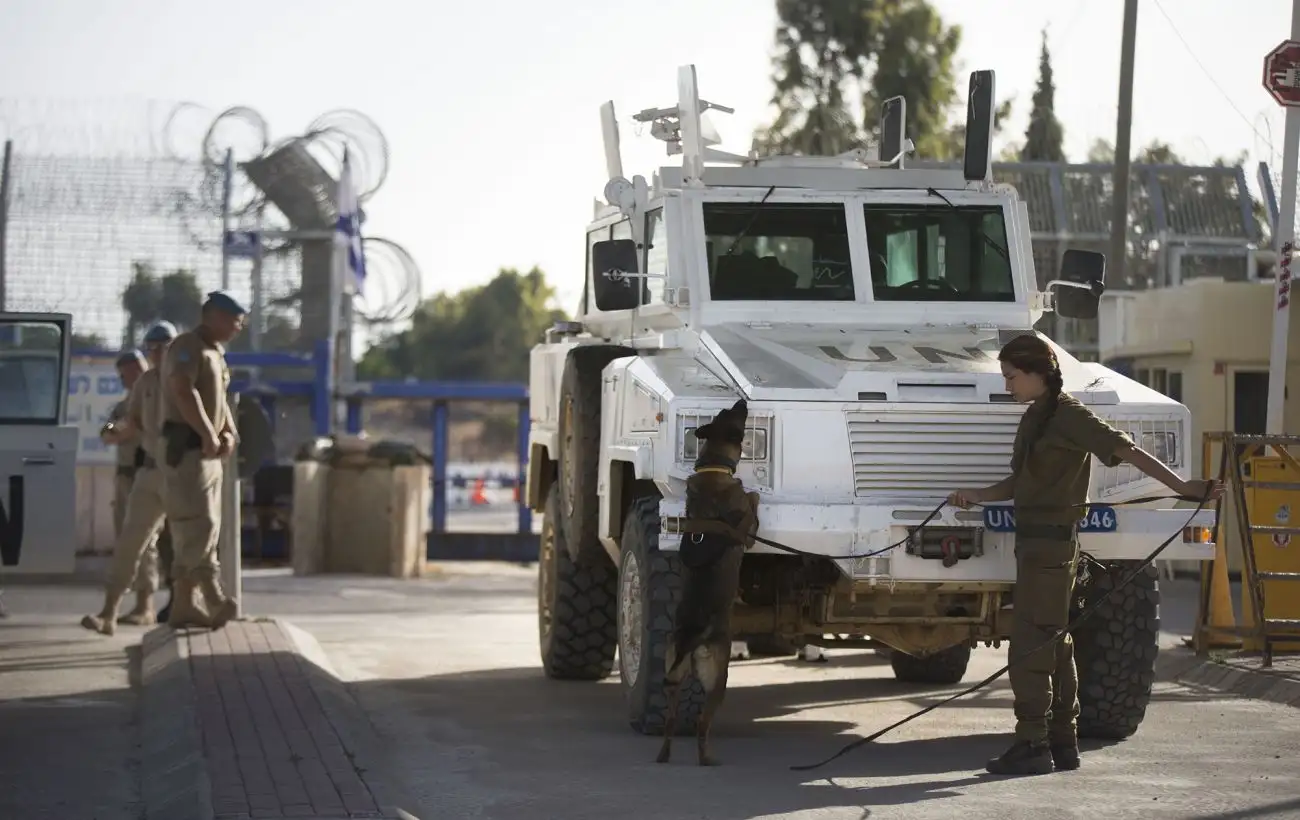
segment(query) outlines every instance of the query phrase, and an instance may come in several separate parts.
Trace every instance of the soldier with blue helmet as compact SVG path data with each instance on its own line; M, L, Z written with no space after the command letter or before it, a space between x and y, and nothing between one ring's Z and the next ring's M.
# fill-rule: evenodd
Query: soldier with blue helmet
M193 626L221 628L237 613L237 604L220 589L217 548L221 522L221 491L224 475L224 460L236 449L236 426L227 399L231 376L224 357L225 347L241 330L248 310L226 292L210 292L202 308L200 326L177 336L168 350L163 365L161 467L164 478L164 509L173 537L173 596L168 624L176 629ZM207 612L195 605L194 592L201 592Z

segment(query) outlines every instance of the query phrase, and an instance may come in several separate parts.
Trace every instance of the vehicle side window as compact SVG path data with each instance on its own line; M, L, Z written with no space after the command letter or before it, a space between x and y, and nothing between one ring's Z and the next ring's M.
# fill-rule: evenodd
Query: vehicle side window
M0 423L54 425L59 423L60 393L68 388L60 379L63 345L63 331L59 325L45 322L19 322L0 325Z
M664 223L663 208L658 208L651 211L646 215L645 242L646 246L643 258L643 271L652 277L657 276L666 278L646 278L643 293L643 303L658 303L663 301L665 289L667 284L668 260L667 233Z

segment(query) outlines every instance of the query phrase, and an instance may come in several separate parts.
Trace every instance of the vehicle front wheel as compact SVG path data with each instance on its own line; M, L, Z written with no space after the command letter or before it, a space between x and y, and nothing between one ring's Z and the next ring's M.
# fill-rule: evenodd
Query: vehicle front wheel
M1080 586L1078 597L1079 610L1070 614L1073 620L1082 609L1104 600L1090 617L1072 631L1079 684L1080 715L1077 732L1081 738L1122 739L1134 734L1144 719L1154 683L1160 626L1158 572L1154 566L1145 566L1126 587L1119 588L1119 583L1136 567L1136 562L1112 562L1101 568L1092 563L1087 581Z
M622 536L618 582L618 661L630 726L637 731L646 734L663 734L667 705L667 693L664 685L666 652L673 637L676 611L682 592L682 566L676 553L658 551L660 523L658 498L647 497L634 500L627 512ZM691 674L681 686L676 734L687 735L695 731L704 701L704 690Z

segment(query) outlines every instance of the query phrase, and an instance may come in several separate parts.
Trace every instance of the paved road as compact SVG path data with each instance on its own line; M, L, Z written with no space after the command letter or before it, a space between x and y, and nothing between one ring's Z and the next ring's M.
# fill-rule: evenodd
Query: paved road
M623 720L617 680L597 684L552 682L542 676L537 659L534 572L516 567L455 568L428 582L402 584L381 580L248 577L244 592L251 612L281 615L314 633L400 759L405 786L420 802L421 818L691 819L720 820L910 818L1300 818L1300 737L1293 708L1194 693L1173 685L1160 685L1142 731L1124 744L1086 746L1083 770L1037 778L993 779L982 775L983 761L1005 748L1011 723L1009 692L1004 683L908 725L879 743L812 773L790 772L788 765L817 761L854 737L885 725L931 702L932 693L894 682L888 666L876 653L842 651L822 666L771 658L735 664L728 700L715 727L715 748L724 766L705 770L693 765L689 741L681 744L674 765L655 765L657 740L633 734ZM1004 662L1005 651L978 650L967 680L989 674Z
M0 621L0 818L22 820L136 820L141 812L136 755L137 698L129 674L131 653L138 652L139 630L124 630L112 639L91 634L76 624L82 614L98 609L101 597L91 589L16 588L6 589L4 599L13 616Z

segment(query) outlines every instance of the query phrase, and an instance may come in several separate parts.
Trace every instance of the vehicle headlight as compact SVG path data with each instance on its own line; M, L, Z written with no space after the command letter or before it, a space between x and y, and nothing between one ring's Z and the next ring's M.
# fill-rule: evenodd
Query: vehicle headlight
M742 446L742 460L758 462L769 460L769 445L770 433L766 420L762 420L755 426L751 417L751 424L747 427ZM708 419L701 419L697 417L689 417L680 422L680 432L679 436L681 459L685 461L693 461L698 457L700 441L693 435L696 428L708 423Z
M1139 447L1169 467L1178 466L1180 457L1177 434L1173 431L1146 431L1139 434L1136 442Z

